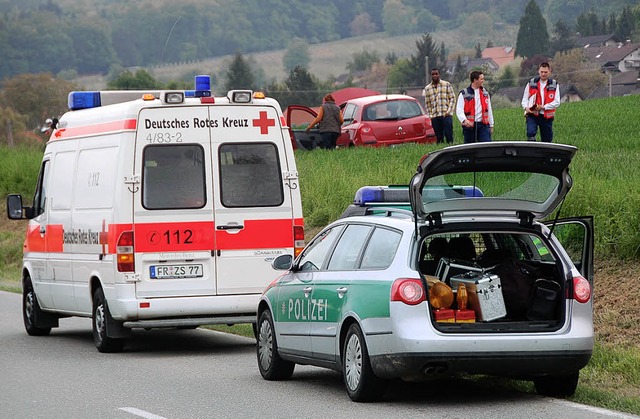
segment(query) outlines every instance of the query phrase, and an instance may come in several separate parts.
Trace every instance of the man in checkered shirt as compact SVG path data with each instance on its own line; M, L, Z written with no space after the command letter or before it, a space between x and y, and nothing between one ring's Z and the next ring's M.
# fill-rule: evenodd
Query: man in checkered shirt
M426 112L430 118L438 143L443 143L445 138L447 143L454 143L452 117L455 106L455 95L452 87L450 83L440 79L440 73L438 68L432 68L430 73L432 82L426 86L424 90Z

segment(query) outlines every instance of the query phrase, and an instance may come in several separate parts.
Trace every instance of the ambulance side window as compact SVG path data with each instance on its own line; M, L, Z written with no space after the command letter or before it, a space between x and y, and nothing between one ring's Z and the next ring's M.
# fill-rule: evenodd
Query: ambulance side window
M143 163L144 167L142 181L143 207L150 210L172 209L202 208L206 202L205 179L204 151L200 145L152 145L145 147L143 154Z
M40 172L38 177L38 181L36 191L34 196L33 205L33 216L35 217L41 214L45 211L45 207L47 195L47 189L49 173L49 169L50 165L49 160L45 160L42 164Z
M221 144L219 151L221 202L226 207L263 207L280 206L284 201L284 196L282 176L276 145L272 143L249 143L241 144Z

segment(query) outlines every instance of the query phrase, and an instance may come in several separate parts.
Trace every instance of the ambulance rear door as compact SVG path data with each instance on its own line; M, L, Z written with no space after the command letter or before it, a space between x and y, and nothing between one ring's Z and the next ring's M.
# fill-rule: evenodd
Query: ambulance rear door
M130 187L139 189L135 194L133 225L136 272L139 276L136 291L138 298L216 295L214 244L214 234L212 180L211 149L208 129L194 124L196 120L208 120L208 109L204 106L143 108L139 113L135 151L135 165L134 174L138 177Z
M297 192L297 172L288 170L293 157L290 139L281 125L279 115L274 107L250 105L214 106L210 108L213 168L215 182L214 186L217 268L217 291L219 295L260 293L279 275L271 266L272 259L282 254L293 254L293 236L294 214L292 206L292 194ZM289 141L287 153L284 141Z

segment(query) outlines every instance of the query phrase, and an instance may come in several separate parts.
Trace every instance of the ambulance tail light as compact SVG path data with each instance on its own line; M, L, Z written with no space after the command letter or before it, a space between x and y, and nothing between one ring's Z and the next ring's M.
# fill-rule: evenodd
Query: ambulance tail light
M305 245L304 228L303 226L295 226L293 227L294 231L294 258L298 256L302 251Z
M426 300L426 293L422 281L416 278L399 278L394 281L391 290L391 301L398 301L408 305L416 305Z
M117 267L119 272L133 272L135 269L134 248L133 231L125 231L120 234L117 243L116 251L117 255Z

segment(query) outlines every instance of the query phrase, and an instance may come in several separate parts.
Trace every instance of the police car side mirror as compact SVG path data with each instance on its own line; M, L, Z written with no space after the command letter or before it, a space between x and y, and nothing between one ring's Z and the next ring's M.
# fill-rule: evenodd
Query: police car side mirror
M292 266L293 260L293 256L289 254L284 254L286 255L281 255L276 258L272 263L272 267L276 270L290 270Z
M12 194L7 197L7 215L9 219L21 219L25 218L23 215L23 211L21 195L17 194Z

